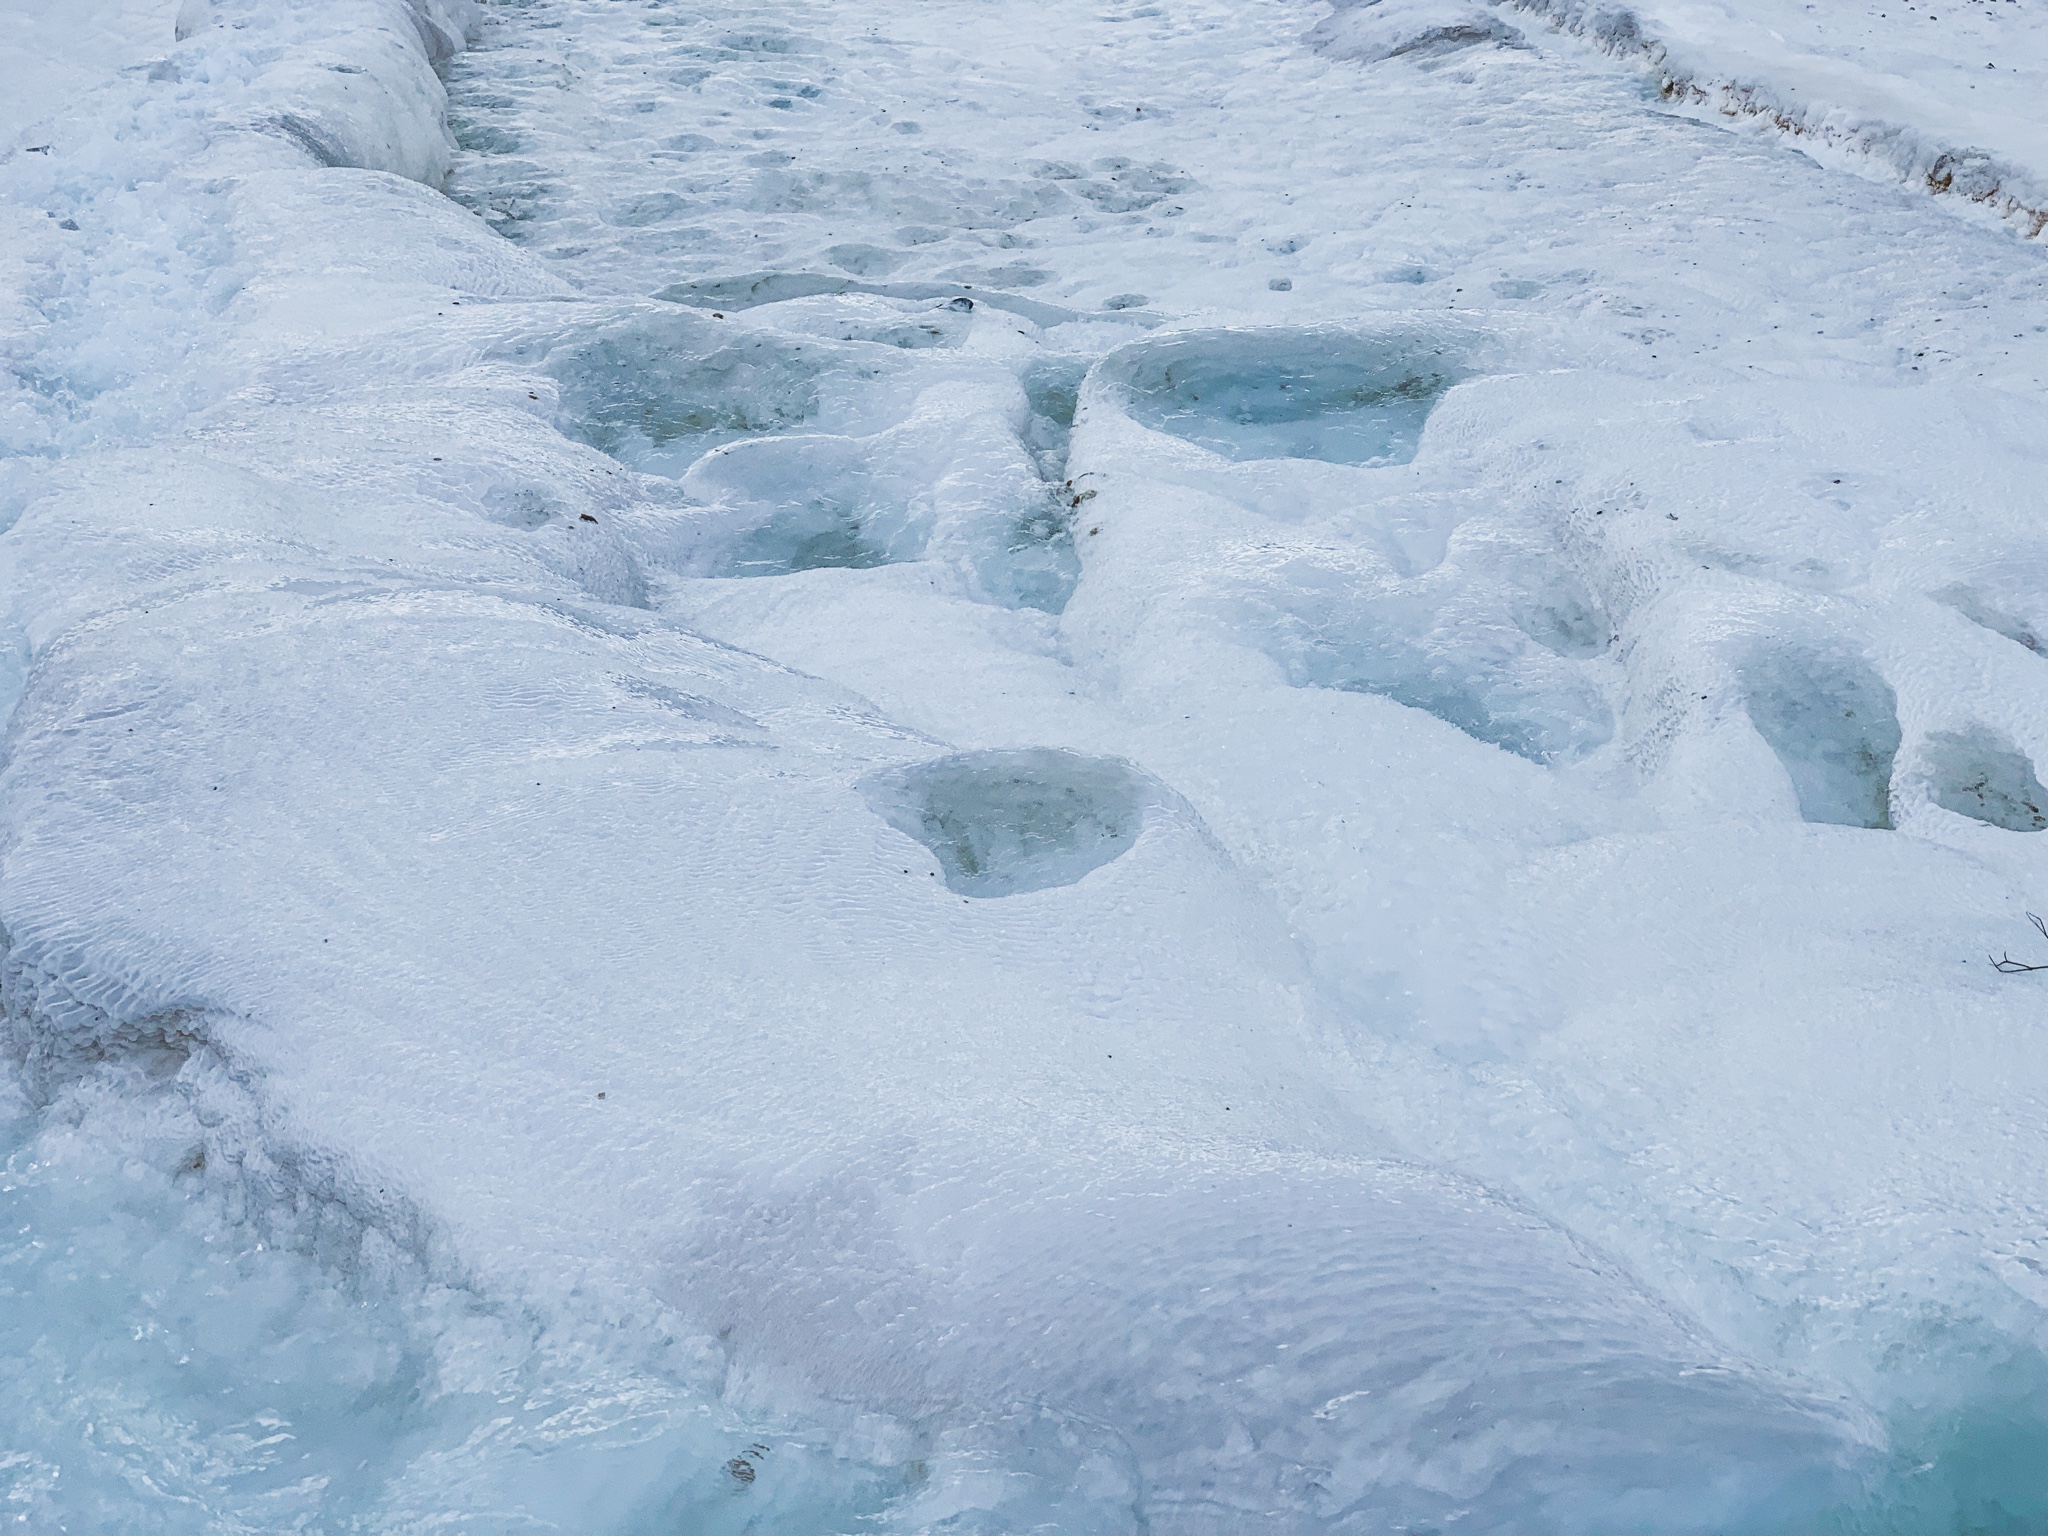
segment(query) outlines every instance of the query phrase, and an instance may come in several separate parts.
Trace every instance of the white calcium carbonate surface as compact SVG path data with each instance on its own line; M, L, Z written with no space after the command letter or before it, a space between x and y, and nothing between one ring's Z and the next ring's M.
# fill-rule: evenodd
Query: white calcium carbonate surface
M2036 936L2048 823L2043 249L2025 234L2047 44L2032 0L1915 18L1742 2L1595 14L1442 0L1059 1L103 0L63 11L8 0L0 63L0 702L11 706L0 792L6 1075L0 1082L0 1521L72 1532L2033 1532L2048 1515L2048 1043ZM1928 196L1928 167L1974 150L2004 200Z

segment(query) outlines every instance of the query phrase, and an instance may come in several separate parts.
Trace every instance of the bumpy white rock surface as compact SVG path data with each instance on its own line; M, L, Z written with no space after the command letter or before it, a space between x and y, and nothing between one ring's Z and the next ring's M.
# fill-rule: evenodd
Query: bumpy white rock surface
M2035 1530L2048 1515L2048 1044L2041 964L2048 557L2037 92L2048 50L2034 0L1894 15L1725 3L1592 11L1447 0L683 4L673 0L5 0L0 59L0 909L0 1383L0 1512L33 1531L1743 1532Z

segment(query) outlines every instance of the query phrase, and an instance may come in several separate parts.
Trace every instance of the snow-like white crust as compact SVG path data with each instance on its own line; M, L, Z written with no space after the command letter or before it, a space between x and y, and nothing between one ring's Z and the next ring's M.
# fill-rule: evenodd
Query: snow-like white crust
M417 1530L459 1508L610 1528L825 1529L1771 1531L2027 1494L2023 1467L1957 1456L1946 1425L2039 1428L2048 1064L2033 984L1987 963L2028 941L2048 821L2039 250L2000 226L1646 101L1639 76L1507 10L1464 3L813 4L697 12L611 0L474 8L433 0L106 0L10 33L1 93L0 312L0 885L11 1197L70 1221L128 1183L207 1210L156 1249L177 1297L212 1295L211 1243L281 1243L290 1261L236 1251L298 1329L337 1332L331 1393L419 1403L345 1479L249 1496L190 1467L242 1465L261 1403L180 1462L193 1505L261 1529L300 1515ZM2030 140L1843 94L1787 43L1770 88L2034 164ZM54 1432L1 1468L39 1519L85 1477ZM1687 81L1764 81L1761 65L1687 63ZM225 1379L294 1369L259 1339Z

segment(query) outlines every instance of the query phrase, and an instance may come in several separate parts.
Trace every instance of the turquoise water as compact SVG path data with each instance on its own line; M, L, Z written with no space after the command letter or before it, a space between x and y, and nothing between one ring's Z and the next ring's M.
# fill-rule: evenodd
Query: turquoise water
M273 1210L262 1224L230 1219L234 1196L202 1168L191 1123L165 1102L64 1104L40 1123L18 1116L0 1162L0 1529L99 1536L226 1536L230 1533L639 1533L851 1528L901 1488L901 1468L858 1461L717 1404L717 1361L700 1341L665 1336L658 1320L638 1319L628 1345L541 1327L462 1288L435 1283L376 1235L319 1206Z
M1060 1415L1027 1407L986 1422L908 1426L875 1414L802 1424L730 1406L716 1348L650 1317L580 1331L539 1325L462 1287L436 1283L382 1238L317 1205L275 1207L260 1220L238 1220L233 1186L202 1166L196 1124L174 1097L79 1089L43 1115L16 1114L0 1145L0 1528L111 1536L224 1536L228 1533L695 1533L1122 1532L1140 1530L1128 1487L1101 1497L1087 1444ZM1831 1526L1844 1536L2036 1536L2048 1528L2048 1371L2037 1351L1961 1320L1927 1331L1924 1363L1901 1363L1890 1476Z
M1189 335L1140 349L1128 369L1128 408L1133 418L1145 426L1183 438L1233 461L1294 458L1370 467L1407 463L1415 457L1425 423L1440 397L1461 374L1438 350L1418 342L1327 336L1314 332L1215 332Z

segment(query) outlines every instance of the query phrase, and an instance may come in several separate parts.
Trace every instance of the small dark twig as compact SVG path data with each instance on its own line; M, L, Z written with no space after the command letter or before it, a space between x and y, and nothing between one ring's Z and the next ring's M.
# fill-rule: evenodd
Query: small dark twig
M1995 970L2001 974L2021 974L2048 970L2048 964L2028 964L2016 961L2003 954L1991 960ZM2039 915L2029 912L2026 917L2044 939L2048 939L2048 924Z

